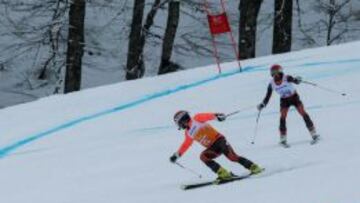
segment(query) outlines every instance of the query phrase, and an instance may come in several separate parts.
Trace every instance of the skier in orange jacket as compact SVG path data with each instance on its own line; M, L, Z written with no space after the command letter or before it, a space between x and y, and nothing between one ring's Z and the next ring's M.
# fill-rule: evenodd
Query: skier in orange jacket
M213 160L218 157L223 153L230 161L237 162L249 170L253 174L258 174L263 170L256 164L244 157L237 155L231 146L227 141L225 137L221 134L207 122L216 119L219 121L223 121L226 119L226 115L219 113L200 113L191 118L187 111L178 111L174 116L174 120L180 130L185 130L185 140L177 151L170 157L170 161L173 163L187 151L192 144L194 140L198 142L206 148L201 154L200 158L212 171L218 175L218 179L228 179L232 177L232 173L228 171L219 165L219 164Z

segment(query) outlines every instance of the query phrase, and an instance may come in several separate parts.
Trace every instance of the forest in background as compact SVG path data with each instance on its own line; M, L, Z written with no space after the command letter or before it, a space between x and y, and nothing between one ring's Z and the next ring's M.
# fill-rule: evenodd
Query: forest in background
M2 100L1 107L29 101L49 95L76 91L87 88L187 69L214 63L212 52L211 41L203 0L84 0L0 0L0 93ZM240 51L239 59L244 59L314 47L325 46L358 40L360 35L360 3L354 0L312 0L308 1L290 0L242 0L240 1L225 1L231 26ZM227 36L216 37L222 62L235 60L233 50ZM219 0L208 0L212 13L218 13L221 7Z

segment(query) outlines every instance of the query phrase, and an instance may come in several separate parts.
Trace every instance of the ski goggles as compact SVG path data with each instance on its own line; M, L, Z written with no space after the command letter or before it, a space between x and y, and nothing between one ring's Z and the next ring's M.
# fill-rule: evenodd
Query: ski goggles
M281 73L283 72L280 70L271 70L271 75L272 77Z

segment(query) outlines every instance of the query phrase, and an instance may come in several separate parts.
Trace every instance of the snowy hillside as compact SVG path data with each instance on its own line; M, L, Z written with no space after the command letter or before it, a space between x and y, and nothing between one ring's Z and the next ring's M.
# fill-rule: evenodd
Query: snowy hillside
M195 203L199 202L216 203L228 202L269 203L323 203L327 202L348 203L358 202L360 198L359 187L360 153L357 117L360 113L360 42L347 44L243 61L244 73L238 73L236 63L224 64L224 74L218 77L215 65L163 76L121 83L87 90L74 94L51 96L31 103L5 108L0 111L0 201L6 203L102 203ZM169 157L183 141L183 133L178 131L172 121L173 114L178 110L185 109L193 113L207 111L227 113L249 107L253 108L235 115L224 122L211 122L215 127L227 137L237 152L253 160L266 168L266 172L256 177L224 185L186 191L180 189L181 184L202 181L195 175L169 162ZM268 66L274 63L281 63L288 74L300 75L305 79L348 94L346 97L304 84L297 86L298 91L322 138L317 145L309 145L310 137L300 116L293 110L288 117L288 141L293 146L287 150L278 146L279 98L275 93L261 116L255 145L249 144L254 134L256 112L255 106L263 99L269 79ZM209 180L216 177L198 158L203 147L195 143L192 147L178 162L202 174L202 180ZM238 174L247 173L242 167L221 157L217 160L225 167Z

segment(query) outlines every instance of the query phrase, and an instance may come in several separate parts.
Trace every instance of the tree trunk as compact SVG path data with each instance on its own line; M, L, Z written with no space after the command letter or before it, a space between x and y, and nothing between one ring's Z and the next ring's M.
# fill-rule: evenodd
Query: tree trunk
M332 39L331 38L333 29L336 23L335 21L336 9L337 5L335 4L335 0L329 0L328 20L327 35L326 40L326 44L327 46L331 45L332 41Z
M241 0L239 6L240 15L239 34L239 58L242 59L253 58L255 57L256 45L256 35L257 23L257 19L261 5L263 1L264 0Z
M64 93L67 93L80 90L81 86L81 75L82 59L84 51L84 25L86 4L85 0L74 0L69 2L71 2L69 14L69 24L68 39L68 43L66 61L66 71L65 82Z
M146 41L146 38L149 33L149 31L154 22L154 19L156 15L158 10L161 6L161 0L155 0L153 5L146 18L144 26L142 26L142 21L144 10L144 0L136 0L134 8L133 21L131 29L130 38L129 48L128 59L126 79L129 80L141 78L145 72L145 68L143 58L143 52ZM138 2L143 2L141 7Z
M169 4L168 12L168 16L166 29L163 42L162 51L161 63L159 69L158 74L165 74L171 72L177 71L178 68L179 70L179 65L175 64L176 63L171 62L171 57L174 43L178 26L179 22L180 12L180 4L179 0L172 0Z
M56 64L56 58L58 54L59 48L59 40L61 32L59 25L55 23L50 25L49 24L48 33L50 45L50 51L49 55L50 55L46 60L40 73L38 77L39 80L45 80L49 71L48 69L49 69L52 64L53 67L51 68L55 68ZM61 0L56 0L55 4L55 8L53 11L52 22L56 21L57 22L61 20L60 18L63 10L62 11L61 4L62 4Z
M293 0L275 0L274 22L273 36L273 40L272 53L276 54L277 53L282 53L291 51L292 35L292 26L293 4Z
M145 2L145 0L134 0L134 4L132 21L130 34L129 39L128 54L127 58L126 75L126 79L128 80L135 79L139 78L139 70L141 70L143 65L141 51L142 53L141 46L141 40L142 24L144 12Z

